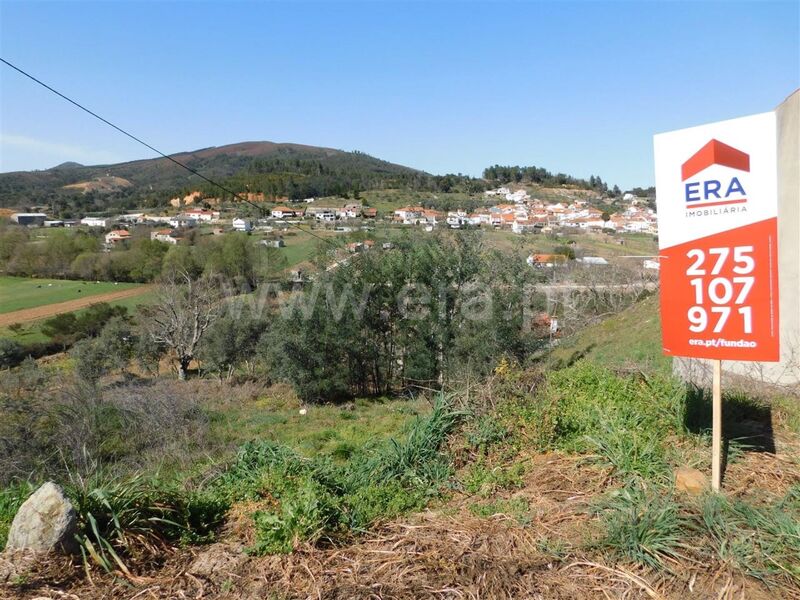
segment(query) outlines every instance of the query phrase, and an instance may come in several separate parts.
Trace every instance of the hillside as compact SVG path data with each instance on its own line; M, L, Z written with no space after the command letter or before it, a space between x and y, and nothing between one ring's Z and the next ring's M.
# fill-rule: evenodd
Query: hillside
M365 154L312 146L266 142L244 142L225 146L205 148L171 155L174 159L212 179L223 181L238 192L248 190L277 196L290 195L325 195L381 187L405 186L428 183L434 177L423 172L375 158ZM156 197L163 199L170 194L203 187L204 181L164 157L107 165L83 166L76 163L66 163L43 171L25 171L0 174L0 207L20 207L43 204L68 197L93 192L100 198L99 204L111 202L114 196L139 202ZM208 195L219 195L219 190L211 187L207 190Z
M185 419L200 398L213 434L240 447L205 471L190 470L175 482L135 477L93 480L67 486L81 519L81 543L95 552L81 558L13 563L0 557L0 597L138 598L398 598L613 598L678 600L689 597L768 600L799 597L800 470L794 457L800 444L796 404L782 400L727 394L724 426L728 444L723 495L708 494L701 487L708 474L710 409L708 395L687 390L655 363L659 325L654 299L649 299L564 341L561 349L584 351L559 366L526 369L502 359L490 378L429 405L427 399L359 399L350 405L320 404L298 412L297 400L284 385L265 388L252 383L226 389L232 396L220 406L214 382L197 380L191 387L162 384L138 392L137 403L156 403L159 389L177 396ZM0 545L16 508L31 490L26 483L0 490ZM197 423L175 431L197 439ZM701 480L693 484L677 474L689 471ZM632 361L639 362L640 371L623 368Z

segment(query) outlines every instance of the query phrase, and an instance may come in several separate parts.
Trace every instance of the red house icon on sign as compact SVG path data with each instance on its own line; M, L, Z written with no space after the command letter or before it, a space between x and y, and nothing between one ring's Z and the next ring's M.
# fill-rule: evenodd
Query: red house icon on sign
M737 149L723 143L713 138L681 166L682 181L686 180L707 168L713 165L720 165L748 172L750 171L750 159L749 155Z

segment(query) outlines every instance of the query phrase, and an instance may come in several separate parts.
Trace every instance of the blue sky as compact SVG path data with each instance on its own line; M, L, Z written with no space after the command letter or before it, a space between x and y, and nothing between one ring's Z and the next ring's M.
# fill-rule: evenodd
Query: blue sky
M622 187L653 184L652 137L654 133L770 110L800 85L800 2L405 2L316 3L230 2L0 2L0 55L168 153L248 140L292 142L360 150L381 158L436 173L461 172L478 176L489 163L534 165L585 177L595 173ZM66 160L92 164L151 157L152 153L0 64L0 171L47 168Z

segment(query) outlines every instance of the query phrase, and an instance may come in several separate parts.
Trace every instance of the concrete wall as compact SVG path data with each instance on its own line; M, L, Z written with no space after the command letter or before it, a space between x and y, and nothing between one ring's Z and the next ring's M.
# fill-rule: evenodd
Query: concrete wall
M780 363L723 362L723 370L728 373L742 376L754 383L775 384L785 386L800 386L800 90L797 90L776 108L777 121L778 173L778 264L779 268L781 359ZM705 386L710 383L711 361L698 359L674 358L673 371L683 379Z

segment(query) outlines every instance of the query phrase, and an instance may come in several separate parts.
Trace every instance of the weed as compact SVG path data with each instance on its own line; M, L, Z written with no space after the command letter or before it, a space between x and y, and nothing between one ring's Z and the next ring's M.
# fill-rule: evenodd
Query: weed
M159 549L164 540L180 540L196 542L205 540L221 522L228 505L216 497L189 493L174 487L137 477L90 483L82 482L67 491L74 501L79 520L78 540L85 563L93 562L110 572L119 569L127 574L128 570L123 559L127 555L134 555L143 551L153 553Z
M474 422L472 426L466 433L466 438L467 442L471 447L484 452L490 447L501 442L508 437L509 433L507 429L493 416L489 415L483 415Z
M740 500L730 500L718 495L710 495L704 501L699 516L700 527L710 537L714 551L722 561L730 563L752 576L763 580L767 575L786 575L800 583L800 487L790 489L782 500L772 505L756 507Z
M415 419L404 441L391 440L359 450L346 446L342 451L350 457L344 465L337 465L325 457L307 459L282 446L266 442L245 445L233 465L215 482L220 494L229 497L257 497L269 494L275 501L275 507L257 512L254 516L256 528L256 543L251 551L259 554L289 552L299 540L315 542L325 539L337 539L350 533L362 531L375 522L419 508L436 495L451 473L449 462L439 450L461 417L441 398L428 417Z
M464 490L471 494L477 494L486 497L499 490L503 490L517 488L522 486L525 469L524 463L516 463L508 467L498 466L490 469L483 460L479 460L468 469L463 478Z
M663 558L677 558L682 543L685 520L679 513L679 507L670 497L646 492L642 485L632 485L612 493L599 508L606 526L606 535L598 544L610 550L615 554L632 561L655 568L663 568Z

